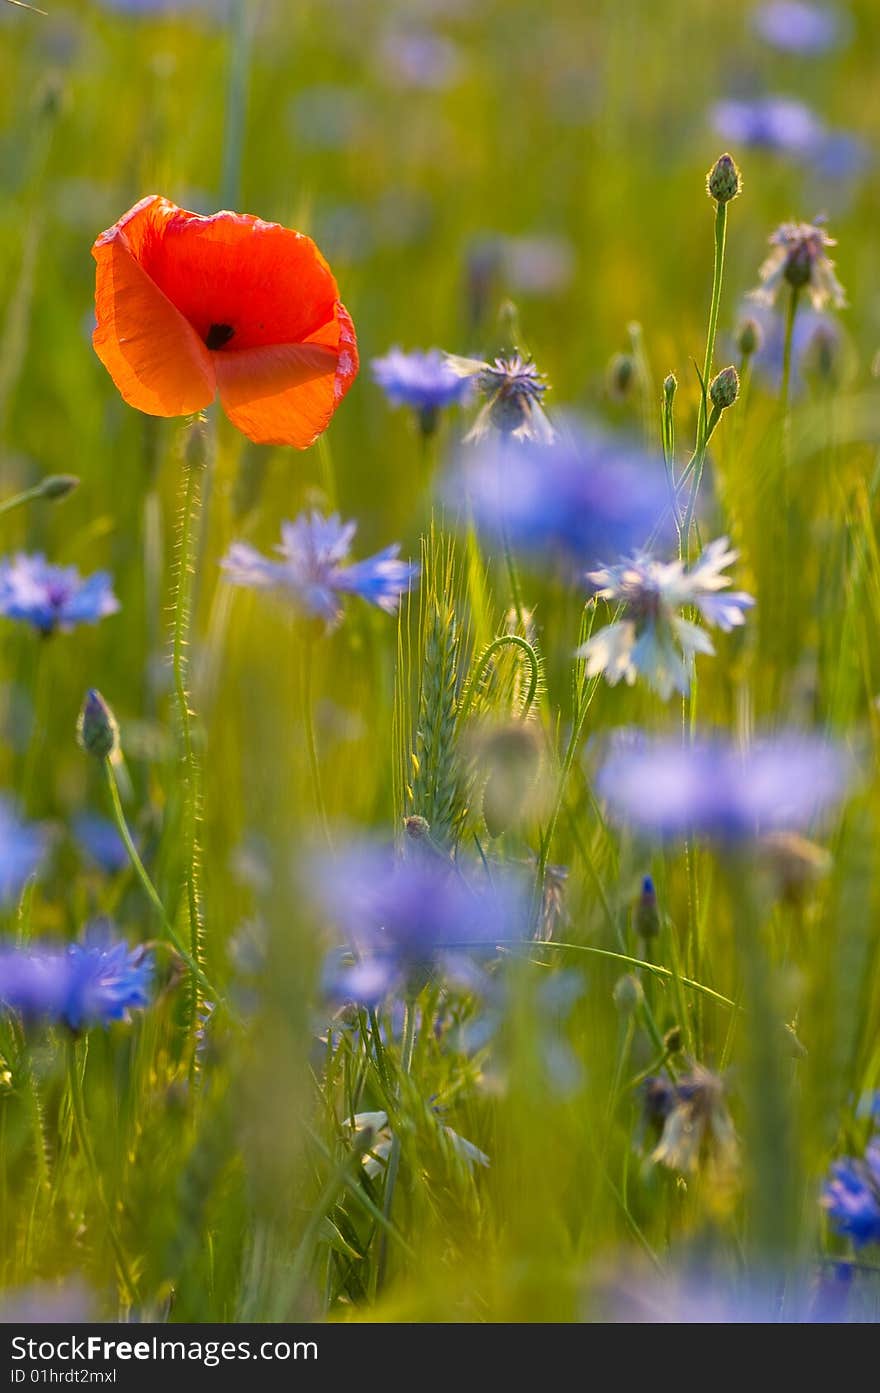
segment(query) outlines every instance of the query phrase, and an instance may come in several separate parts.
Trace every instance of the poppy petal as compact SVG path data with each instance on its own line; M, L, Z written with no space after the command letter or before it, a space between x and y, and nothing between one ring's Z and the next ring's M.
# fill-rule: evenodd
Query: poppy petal
M350 317L341 305L337 305L334 318L314 334L307 344L287 344L230 352L218 352L214 357L221 402L231 422L254 442L306 449L327 426L335 410L356 375L358 366L356 341Z
M216 384L211 355L187 321L148 276L132 253L123 222L97 240L92 252L97 263L96 302L97 323L92 344L126 402L147 414L167 417L193 413L206 407L215 397Z
M312 240L299 232L249 215L224 211L204 218L163 202L157 236L146 239L138 257L147 272L205 341L213 324L230 328L230 350L242 350L308 341L313 333L332 319L339 288L326 262Z

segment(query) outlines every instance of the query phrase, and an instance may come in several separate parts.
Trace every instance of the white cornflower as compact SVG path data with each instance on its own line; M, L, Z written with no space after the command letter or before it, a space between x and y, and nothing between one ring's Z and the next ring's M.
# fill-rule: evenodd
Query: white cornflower
M674 692L688 693L696 653L715 654L711 639L704 629L682 616L679 611L693 606L707 623L726 632L745 623L745 613L755 602L747 593L726 590L732 581L721 572L737 558L738 552L728 549L728 538L722 537L709 544L692 567L679 560L664 564L644 552L615 566L588 573L587 578L596 588L596 598L622 605L621 616L595 634L575 654L585 659L587 676L604 675L611 686L623 679L632 686L640 673L665 701Z
M820 311L830 305L838 309L846 305L845 292L834 271L834 264L826 254L826 248L837 244L821 227L812 224L789 222L781 225L768 239L773 249L760 269L761 285L750 294L757 303L773 306L785 282L795 290L805 290L815 310Z

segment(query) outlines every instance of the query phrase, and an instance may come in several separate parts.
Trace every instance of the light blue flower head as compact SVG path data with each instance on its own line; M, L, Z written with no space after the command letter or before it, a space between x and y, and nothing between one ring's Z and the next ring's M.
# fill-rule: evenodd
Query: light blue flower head
M342 595L354 594L390 614L396 612L401 599L419 575L419 566L398 559L399 545L393 545L361 562L345 565L356 529L355 522L342 523L337 515L326 517L315 511L282 525L282 543L276 548L280 560L268 559L247 543L233 543L222 564L227 577L234 584L274 592L288 599L303 616L323 620L329 628L336 625L342 617Z

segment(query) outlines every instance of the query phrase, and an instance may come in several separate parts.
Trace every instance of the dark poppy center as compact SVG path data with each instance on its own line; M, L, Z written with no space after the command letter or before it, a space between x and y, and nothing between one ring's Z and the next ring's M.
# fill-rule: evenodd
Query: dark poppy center
M231 340L235 333L233 326L225 323L214 323L210 327L206 336L205 342L208 349L213 351L222 348Z

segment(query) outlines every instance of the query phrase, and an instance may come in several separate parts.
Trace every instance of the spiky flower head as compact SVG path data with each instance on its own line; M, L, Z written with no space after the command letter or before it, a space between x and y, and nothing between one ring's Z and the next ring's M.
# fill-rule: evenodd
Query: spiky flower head
M710 384L709 395L713 406L722 411L733 405L739 394L739 377L735 366L730 365L717 374Z
M826 249L837 244L822 228L814 224L789 222L781 225L769 238L772 250L760 269L761 285L750 294L758 304L773 305L785 284L797 291L805 290L815 310L822 310L829 304L835 308L843 308L846 303L845 293L835 274L834 264L826 254Z
M738 196L742 189L742 180L740 172L730 153L724 153L719 157L707 176L707 193L717 204L726 204Z
M597 632L575 654L586 661L587 676L603 674L612 687L622 679L632 686L640 673L665 701L673 692L688 693L697 652L713 656L715 649L706 631L681 615L680 610L694 606L708 624L727 632L745 623L745 613L755 602L746 592L729 592L730 578L722 573L738 556L724 536L709 544L691 568L680 559L666 564L643 552L615 566L588 573L587 578L596 588L596 597L623 607L620 616Z
M724 1172L736 1170L739 1154L736 1133L726 1105L724 1083L720 1077L699 1064L694 1064L689 1074L681 1076L674 1085L656 1078L645 1081L646 1104L652 1117L662 1121L661 1137L651 1155L652 1161L682 1174L692 1174L703 1160Z
M468 442L481 440L493 432L512 439L549 443L554 439L555 433L543 409L542 399L549 387L546 379L533 362L516 352L509 355L496 357L492 363L447 355L447 364L461 376L472 380L478 392L486 401L466 438Z
M94 689L89 689L80 712L77 725L77 734L80 745L88 753L102 760L114 756L119 749L119 728L113 713L100 693Z

